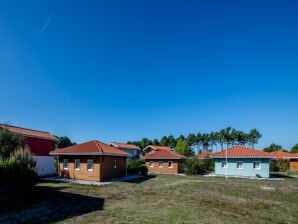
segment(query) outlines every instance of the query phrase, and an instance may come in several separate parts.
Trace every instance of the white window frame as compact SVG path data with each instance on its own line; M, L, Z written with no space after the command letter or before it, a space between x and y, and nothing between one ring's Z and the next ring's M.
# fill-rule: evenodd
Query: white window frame
M68 159L63 159L63 168L64 170L68 170ZM67 165L66 167L65 165L65 161Z
M221 168L226 169L228 168L228 163L225 161L221 161ZM223 166L223 163L225 163L225 166Z
M236 161L236 168L242 170L244 169L244 162L242 161ZM238 168L238 163L242 163L242 167L240 168Z
M159 161L158 163L158 167L161 168L163 167L163 161ZM161 162L161 166L160 164Z
M117 168L117 160L114 160L113 163L114 164L113 167L116 168Z
M149 164L150 167L154 167L154 161L150 161Z
M92 172L94 171L94 163L92 159L88 159L87 162L87 171ZM88 166L90 160L92 163L92 168L89 169Z
M253 169L256 170L261 170L262 169L261 162L259 161L253 161ZM259 163L259 168L255 168L255 163Z
M75 170L78 170L76 171L80 170L80 159L75 159L74 162L74 166ZM78 160L78 168L76 167L76 163Z
M168 161L168 166L169 168L173 168L173 164L174 166L173 161ZM170 165L171 162L171 167Z

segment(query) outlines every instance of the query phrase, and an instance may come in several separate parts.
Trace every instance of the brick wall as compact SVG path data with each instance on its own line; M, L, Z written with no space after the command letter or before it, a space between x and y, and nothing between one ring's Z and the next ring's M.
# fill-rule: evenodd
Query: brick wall
M59 156L59 170L60 176L66 178L86 180L99 181L124 176L126 175L126 157L103 156ZM93 171L87 171L87 159L93 159ZM80 170L75 170L75 159L80 159ZM68 169L66 170L63 169L63 159L68 159ZM118 167L114 168L114 160L118 161L117 162L117 166Z
M291 159L290 162L290 170L298 171L298 159Z
M179 160L164 160L166 159L161 160L150 159L146 160L146 165L148 168L148 172L151 173L157 173L174 174L178 174L179 166ZM171 169L168 165L168 162L171 161L173 162L173 166ZM163 161L163 166L161 167L159 167L159 161ZM154 162L154 166L152 167L150 167L150 161L152 161Z
M126 157L122 157L106 156L102 156L101 159L100 181L108 179L113 178L124 176L126 175ZM117 165L115 169L114 166L114 160L118 161L117 162Z
M100 163L99 161L100 157L98 156L76 156L78 157L72 156L59 156L59 166L60 176L66 178L76 179L89 180L96 181L100 181ZM88 171L87 168L87 160L89 159L93 159L93 171ZM76 159L80 159L80 170L75 170L74 165L75 158ZM63 167L63 159L68 159L68 170L64 170Z

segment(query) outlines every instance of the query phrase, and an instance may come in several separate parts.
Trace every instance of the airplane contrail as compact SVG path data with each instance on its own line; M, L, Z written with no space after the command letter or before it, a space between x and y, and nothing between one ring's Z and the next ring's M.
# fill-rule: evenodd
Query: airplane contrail
M40 31L39 36L41 39L42 35L47 28L49 24L50 23L52 18L54 14L54 11L52 11L45 23Z

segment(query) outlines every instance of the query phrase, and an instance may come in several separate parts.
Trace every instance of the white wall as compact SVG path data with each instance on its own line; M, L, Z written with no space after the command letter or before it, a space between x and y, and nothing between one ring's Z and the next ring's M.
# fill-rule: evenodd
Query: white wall
M33 159L37 162L36 166L36 170L39 176L45 175L52 174L55 172L54 165L54 157L52 156L33 156Z

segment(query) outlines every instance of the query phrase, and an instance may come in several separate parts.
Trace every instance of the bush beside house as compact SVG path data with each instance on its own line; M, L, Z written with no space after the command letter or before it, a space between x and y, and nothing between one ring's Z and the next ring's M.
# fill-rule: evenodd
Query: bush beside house
M148 169L146 165L144 160L142 159L134 159L132 160L131 160L129 165L128 166L127 170L129 174L141 174L145 176L146 174L147 176L148 170Z
M185 167L185 172L187 175L191 175L202 174L214 170L214 160L210 158L203 159L199 159L195 157L191 157L187 159L186 158Z
M14 195L29 195L32 191L34 187L37 182L37 175L34 169L36 164L32 157L30 152L26 150L18 150L7 159L0 159L0 177L1 181L0 185L8 189Z
M36 162L33 160L31 152L25 149L25 139L19 134L11 132L6 128L1 126L0 129L0 188L3 188L7 191L17 196L21 195L22 197L29 196L34 187L37 182L37 175L35 171Z

